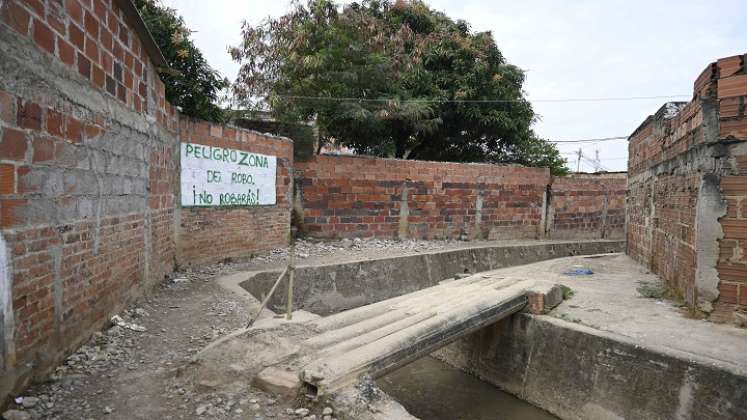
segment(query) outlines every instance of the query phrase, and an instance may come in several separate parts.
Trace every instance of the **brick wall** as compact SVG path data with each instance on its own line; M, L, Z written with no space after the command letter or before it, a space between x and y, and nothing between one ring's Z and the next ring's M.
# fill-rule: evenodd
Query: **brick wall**
M552 180L547 169L476 164L412 161L351 156L316 156L312 161L296 163L298 184L302 198L303 228L307 235L323 238L362 237L453 238L463 237L491 239L536 238L547 236L573 238L621 237L624 209L625 176L617 174L595 175L578 175ZM551 195L546 193L552 182Z
M172 272L177 261L210 262L238 255L238 249L254 250L279 246L287 241L292 144L288 141L189 120L180 121L175 108L166 102L164 87L154 66L161 54L154 55L133 17L131 4L123 0L0 0L0 357L0 401L33 378L38 378L107 322L109 318ZM252 209L180 209L176 202L179 190L179 140L279 155L278 205Z
M550 189L547 233L550 238L611 238L616 239L624 237L626 179L626 173L610 173L608 174L573 174L563 177L554 177Z
M747 153L747 121L744 117L744 99L747 94L747 79L744 66L744 55L721 59L708 65L695 81L693 100L687 103L669 103L645 120L629 139L629 174L627 204L627 249L629 254L655 271L689 304L711 314L711 319L719 321L730 320L734 310L747 302L742 285L747 282L747 261L742 259L742 231L747 229L747 223L742 220L741 203L747 192L747 177L743 171Z
M182 118L180 122L180 141L277 156L277 175L276 179L277 205L242 208L223 207L185 207L180 210L180 216L178 238L178 265L188 265L248 256L257 251L280 247L287 245L289 237L292 188L293 142L286 138L260 134L253 131L232 127L223 127Z
M164 100L164 86L121 9L107 1L38 1L3 1L0 10L0 227L9 258L7 269L1 275L13 309L3 315L3 362L0 396L54 364L127 303L172 271L175 256L173 221L178 159L175 110Z
M745 116L745 101L747 97L747 68L744 55L721 59L717 61L718 77L716 84L716 93L719 105L719 137L725 141L734 142L724 163L726 173L720 180L721 193L726 202L726 211L720 221L724 236L720 241L720 250L717 268L720 280L720 312L725 313L738 308L747 309L747 152L744 142L747 138L747 116Z
M154 63L158 61L124 0L8 0L0 2L0 254L0 398L47 370L123 308L173 271L176 264L209 263L287 244L293 181L293 145L288 140L181 118L168 102ZM549 170L485 165L402 161L353 157L320 157L298 166L306 208L302 211L309 232L322 237L367 236L434 238L463 236L490 238L540 237L545 233ZM179 208L179 141L277 155L277 205L252 208ZM593 223L582 218L574 224L594 229ZM589 212L583 205L569 214Z
M311 161L297 163L299 187L303 198L303 230L313 236L325 238L357 237L453 238L462 236L487 238L514 237L536 237L541 227L543 194L549 181L549 170L542 168L525 168L479 164L465 164L384 159L353 156L317 156Z

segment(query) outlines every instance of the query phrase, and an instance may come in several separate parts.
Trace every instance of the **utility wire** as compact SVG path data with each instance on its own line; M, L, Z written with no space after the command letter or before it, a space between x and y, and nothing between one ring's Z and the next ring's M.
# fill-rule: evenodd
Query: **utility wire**
M628 157L624 157L608 158L600 157L601 162L602 161L617 161L630 159ZM578 156L577 152L568 152L564 153L561 153L562 155L567 156L571 156L576 157Z
M548 142L557 144L560 143L590 143L610 141L628 139L628 136L615 136L617 137L596 138L586 139L564 140L547 140Z
M532 103L560 103L583 102L599 102L622 101L648 100L659 99L689 98L693 95L678 94L674 95L639 96L621 97L574 98L518 99L514 100L494 99L408 99L384 98L367 98L345 97L315 96L281 95L274 95L275 97L287 99L306 100L333 101L342 102L383 102L396 101L402 103L473 103L488 104L529 102Z

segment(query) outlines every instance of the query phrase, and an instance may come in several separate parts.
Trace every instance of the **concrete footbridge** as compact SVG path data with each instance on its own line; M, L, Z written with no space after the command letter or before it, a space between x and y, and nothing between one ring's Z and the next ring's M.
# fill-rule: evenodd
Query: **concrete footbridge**
M315 395L323 395L353 383L366 374L375 378L428 354L464 336L522 310L541 313L558 304L562 299L562 291L559 286L534 280L502 277L494 274L482 273L459 279L446 281L434 286L404 295L311 321L307 324L315 334L302 343L299 360L283 364L295 366L295 374Z

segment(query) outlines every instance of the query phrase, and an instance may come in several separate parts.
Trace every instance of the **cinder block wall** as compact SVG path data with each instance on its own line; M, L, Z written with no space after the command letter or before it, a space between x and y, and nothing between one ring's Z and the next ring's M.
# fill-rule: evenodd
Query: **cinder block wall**
M176 110L165 99L165 89L155 68L153 56L126 7L133 7L123 0L8 0L0 2L0 406L9 392L22 388L30 379L39 378L107 322L109 318L173 271L177 260L205 263L287 244L290 217L289 194L291 183L292 145L289 140L187 120L180 121ZM179 140L278 155L279 164L277 188L278 205L251 209L183 209L179 205Z
M316 156L310 162L297 162L297 184L302 201L303 229L309 236L325 238L364 237L395 238L433 238L454 239L462 237L488 239L509 239L555 237L564 238L621 238L626 176L618 174L576 175L552 179L548 169L476 164L414 161L351 156Z
M729 321L738 306L747 304L747 265L742 252L747 222L742 216L741 203L747 192L747 178L744 164L747 153L747 121L744 117L744 100L747 93L747 79L743 55L721 59L708 65L695 82L693 99L686 103L668 103L642 123L629 138L629 171L627 205L627 252L663 278L689 304L710 313L714 321Z

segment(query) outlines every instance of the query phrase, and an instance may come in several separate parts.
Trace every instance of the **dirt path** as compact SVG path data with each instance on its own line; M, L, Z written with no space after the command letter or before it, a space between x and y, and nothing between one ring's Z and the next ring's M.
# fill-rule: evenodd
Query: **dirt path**
M249 301L219 286L215 280L219 276L239 271L284 266L288 250L279 249L257 255L253 259L209 266L199 270L174 273L173 279L159 286L145 299L120 314L124 321L145 327L146 332L115 326L95 335L90 341L67 359L45 383L33 385L9 409L14 410L8 416L20 419L36 418L63 419L148 419L233 418L237 419L302 418L295 410L306 408L302 403L291 404L275 401L271 396L252 388L236 393L217 392L195 387L190 378L180 375L180 368L184 367L193 355L214 339L243 326L251 313L257 310L257 301ZM299 241L297 248L299 264L336 262L474 246L475 242L441 241L346 240L326 243ZM322 407L310 407L309 418L323 419Z
M116 326L96 335L57 369L48 382L30 387L23 395L25 401L18 400L19 404L11 404L13 419L43 418L58 419L164 419L223 418L247 419L300 418L330 420L333 415L322 416L323 406L313 406L307 401L283 403L255 389L247 387L238 392L218 391L195 386L191 377L183 373L191 357L211 341L243 326L251 313L255 313L258 307L256 300L248 300L220 286L215 278L240 271L284 266L287 250L275 250L248 260L209 266L200 270L177 273L168 281L153 290L149 297L120 314L124 321L145 327L145 332ZM303 255L298 264L320 264L461 248L467 246L497 245L495 242L427 241L401 241L362 240L331 243L300 242L297 252ZM295 410L309 408L311 413L296 414ZM500 245L517 244L522 241L503 241Z
M213 339L241 326L246 322L250 310L256 310L256 305L246 301L217 285L214 280L217 272L229 272L232 268L224 266L219 270L176 274L190 281L167 282L157 289L150 298L130 308L121 315L124 320L145 327L148 331L140 332L116 326L96 335L90 342L68 358L66 363L59 367L49 382L31 387L24 395L27 407L23 412L34 418L73 419L187 419L196 417L250 419L273 418L298 418L296 414L288 414L285 410L298 408L277 403L269 396L254 389L235 394L205 392L194 388L189 379L179 376L179 369L198 351Z

